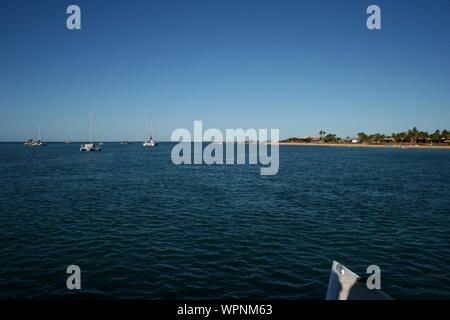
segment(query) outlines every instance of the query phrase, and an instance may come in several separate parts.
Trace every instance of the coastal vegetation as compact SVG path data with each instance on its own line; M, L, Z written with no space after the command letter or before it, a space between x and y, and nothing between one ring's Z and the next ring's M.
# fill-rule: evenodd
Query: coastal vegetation
M360 132L353 138L348 137L342 138L333 133L327 132L320 129L318 137L302 137L304 138L293 137L280 141L283 143L321 143L338 144L342 143L347 144L347 143L360 144L407 144L414 145L418 144L435 145L450 145L450 131L445 129L441 131L438 129L431 133L424 131L420 131L415 127L403 132L395 132L389 135L378 133L367 134L364 132Z

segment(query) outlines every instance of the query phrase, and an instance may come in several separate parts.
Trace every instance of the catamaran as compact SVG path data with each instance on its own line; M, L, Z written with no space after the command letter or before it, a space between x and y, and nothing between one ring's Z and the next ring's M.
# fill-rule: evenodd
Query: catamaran
M151 120L150 127L150 137L143 142L143 146L146 147L153 147L157 146L158 143L153 139L153 124Z
M101 144L93 143L93 126L92 113L90 113L90 137L91 135L90 143L83 144L82 143L80 147L80 151L86 152L87 151L101 151L102 149Z
M24 145L28 146L33 147L47 146L47 143L43 141L41 133L40 125L38 131L39 129L38 139L36 140L35 132L33 130L33 138L28 140L24 142Z

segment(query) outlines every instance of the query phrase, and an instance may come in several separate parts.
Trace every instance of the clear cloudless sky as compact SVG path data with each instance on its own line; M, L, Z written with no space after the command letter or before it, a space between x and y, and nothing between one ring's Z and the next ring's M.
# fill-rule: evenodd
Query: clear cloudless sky
M89 136L89 112L93 111L96 141L142 140L149 134L149 114L153 114L157 140L169 140L172 129L181 128L192 129L194 120L203 120L204 127L227 128L279 128L281 137L315 135L322 129L343 136L355 136L358 131L390 133L417 126L421 130L450 129L450 0L394 1L353 1L213 0L148 1L52 0L0 0L0 141L18 141L31 137L31 127L40 125L45 139L51 141L67 139L86 140ZM371 31L366 28L366 9L371 4L380 5L382 12L382 31ZM76 3L81 7L82 31L69 31L66 27L66 7Z

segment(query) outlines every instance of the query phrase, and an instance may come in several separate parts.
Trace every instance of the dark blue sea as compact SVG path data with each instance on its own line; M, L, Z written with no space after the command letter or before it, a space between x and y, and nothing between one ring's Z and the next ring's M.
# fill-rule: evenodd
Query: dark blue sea
M450 150L432 150L280 146L280 172L274 176L261 176L256 165L173 165L170 156L173 143L162 143L156 148L143 148L140 143L125 145L106 143L101 153L80 153L78 144L53 144L40 148L31 148L18 144L2 143L0 150L0 299L57 298L208 299L212 298L285 299L321 299L325 297L331 262L337 260L359 274L365 274L367 266L375 264L381 267L381 288L396 299L450 298ZM66 289L66 267L73 264L80 266L82 290L78 292Z

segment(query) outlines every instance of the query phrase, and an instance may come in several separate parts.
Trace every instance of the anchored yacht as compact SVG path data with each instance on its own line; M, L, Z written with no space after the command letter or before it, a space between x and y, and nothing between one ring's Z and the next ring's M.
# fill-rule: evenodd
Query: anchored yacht
M152 137L151 135L148 140L147 138L143 143L143 146L146 147L153 147L157 145L157 143Z
M100 145L98 144L90 143L86 143L88 144L82 144L80 147L80 151L86 152L87 151L101 151L102 149Z
M153 138L153 123L151 120L150 127L150 134L149 138L144 141L143 144L144 147L154 147L158 145L158 144Z
M94 143L93 142L93 126L92 113L90 113L90 124L91 142L89 143L81 144L80 149L80 151L84 152L97 151L101 151L102 149L102 144Z
M38 139L36 139L34 131L33 132L33 138L28 140L24 142L24 145L28 146L33 147L47 146L47 143L43 141L41 133L40 125L39 127L38 132Z

